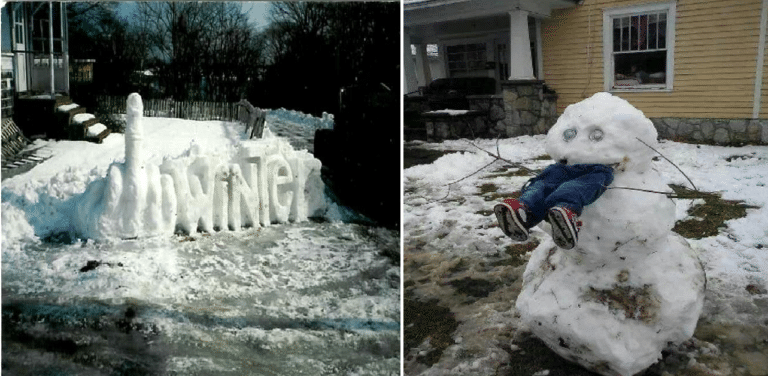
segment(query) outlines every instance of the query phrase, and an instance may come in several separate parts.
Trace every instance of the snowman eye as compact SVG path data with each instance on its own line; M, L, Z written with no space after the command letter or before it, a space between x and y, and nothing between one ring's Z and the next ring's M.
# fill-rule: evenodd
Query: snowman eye
M563 139L567 142L571 141L572 139L576 137L577 133L576 129L568 129L564 131L563 135Z
M589 136L590 140L597 142L602 140L604 136L604 132L600 129L596 129L592 131Z

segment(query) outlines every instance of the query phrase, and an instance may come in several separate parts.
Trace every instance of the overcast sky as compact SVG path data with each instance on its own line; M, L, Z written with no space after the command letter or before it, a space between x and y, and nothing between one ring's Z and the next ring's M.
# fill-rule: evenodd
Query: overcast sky
M269 7L269 1L250 1L248 2L242 2L244 11L248 13L250 21L260 29L264 28L268 24L267 15ZM120 6L118 8L118 14L122 17L129 19L136 7L136 2L120 2Z

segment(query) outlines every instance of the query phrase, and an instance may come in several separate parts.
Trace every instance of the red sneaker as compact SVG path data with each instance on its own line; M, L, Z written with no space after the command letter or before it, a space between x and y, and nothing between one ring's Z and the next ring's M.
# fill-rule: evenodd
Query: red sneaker
M496 215L499 226L505 234L516 241L523 242L528 240L529 234L526 224L528 214L524 204L516 199L509 198L494 206L494 211Z
M549 210L548 217L548 221L552 227L552 234L555 242L559 247L567 250L575 247L578 241L578 233L582 225L582 222L578 220L578 217L575 212L567 208L561 207L554 207Z

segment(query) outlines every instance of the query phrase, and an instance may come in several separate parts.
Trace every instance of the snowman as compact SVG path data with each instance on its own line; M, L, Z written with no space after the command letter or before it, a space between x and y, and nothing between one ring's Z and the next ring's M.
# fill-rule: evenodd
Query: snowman
M660 359L662 350L671 343L679 343L692 337L702 308L706 281L701 263L685 239L671 231L675 221L675 203L666 195L647 191L672 192L651 163L655 153L650 147L657 143L657 133L651 121L626 101L607 93L597 93L592 97L568 107L546 136L546 152L557 162L569 164L605 164L613 169L612 183L596 201L584 207L579 219L578 242L570 249L563 249L550 239L535 249L524 273L523 288L515 304L523 322L556 353L599 374L629 376L639 373Z

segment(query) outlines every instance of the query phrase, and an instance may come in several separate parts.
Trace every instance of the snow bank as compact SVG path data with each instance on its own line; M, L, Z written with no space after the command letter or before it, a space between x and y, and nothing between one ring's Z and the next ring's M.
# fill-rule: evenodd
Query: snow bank
M142 101L137 93L128 97L125 142L125 163L116 163L110 166L106 178L92 182L74 205L74 228L76 233L85 238L100 239L116 237L129 238L171 234L178 229L191 234L199 230L210 232L217 230L238 229L244 226L266 226L271 223L300 222L326 207L320 175L321 162L305 151L295 151L285 140L265 134L265 138L242 142L231 155L204 152L202 146L194 145L179 158L166 158L159 166L144 163L143 150Z
M278 109L273 109L268 111L267 120L269 117L278 118L301 124L318 129L332 129L334 126L334 115L323 112L321 119L308 114L293 110L287 110L283 108Z

